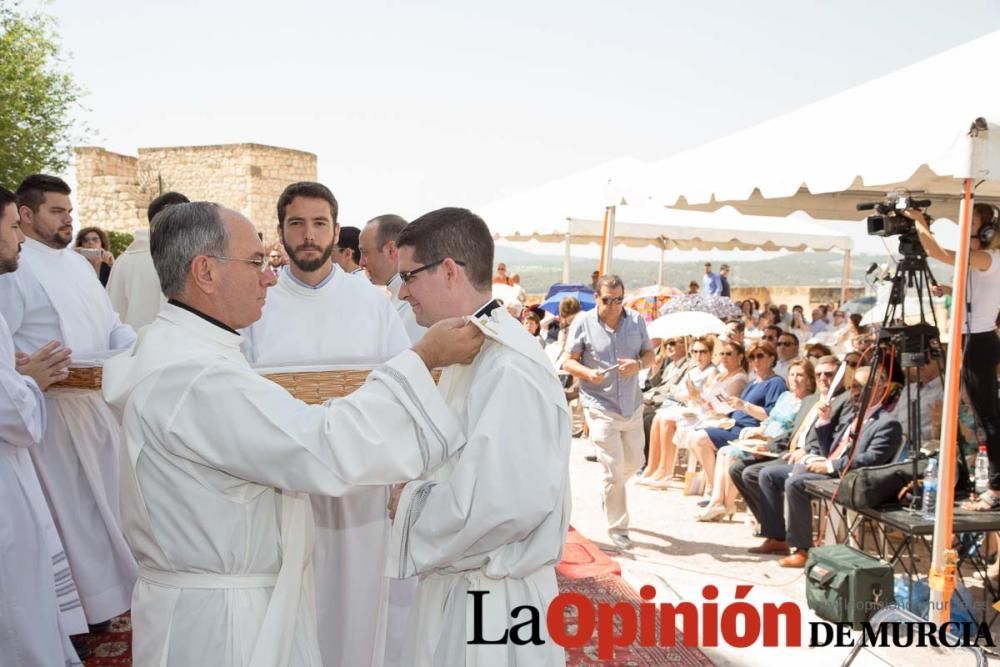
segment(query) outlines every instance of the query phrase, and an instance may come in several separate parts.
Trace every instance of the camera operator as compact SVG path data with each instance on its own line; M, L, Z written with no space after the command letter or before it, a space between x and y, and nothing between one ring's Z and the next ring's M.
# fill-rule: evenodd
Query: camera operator
M962 377L969 398L986 434L990 469L989 489L976 500L962 505L966 510L987 511L1000 509L1000 406L998 400L997 366L1000 361L1000 343L996 331L997 316L1000 311L1000 234L998 230L998 211L993 205L976 203L973 208L970 245L969 276L967 299L970 307L963 335L964 352ZM903 213L914 221L919 238L928 256L953 266L957 253L942 248L931 233L926 216L918 210L910 208Z

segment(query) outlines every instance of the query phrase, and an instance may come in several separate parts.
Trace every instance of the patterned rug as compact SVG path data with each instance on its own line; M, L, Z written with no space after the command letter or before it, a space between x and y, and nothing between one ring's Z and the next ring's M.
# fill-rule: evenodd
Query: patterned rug
M132 665L131 654L131 623L130 614L126 613L112 620L109 632L95 635L87 635L85 641L91 651L91 655L84 663L86 667L128 667Z

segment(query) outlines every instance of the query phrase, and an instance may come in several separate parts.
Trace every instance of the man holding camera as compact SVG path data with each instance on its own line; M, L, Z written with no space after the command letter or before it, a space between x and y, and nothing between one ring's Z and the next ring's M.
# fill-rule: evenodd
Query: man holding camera
M977 499L962 506L966 509L977 511L1000 510L1000 404L996 371L1000 358L1000 343L996 331L996 322L1000 307L1000 234L998 230L1000 210L990 204L975 204L973 208L970 244L968 290L968 312L963 332L964 357L962 367L962 377L966 391L986 436L990 469L989 489ZM919 209L911 208L904 211L904 215L914 221L917 234L928 256L954 266L956 253L941 247L931 232L927 218Z

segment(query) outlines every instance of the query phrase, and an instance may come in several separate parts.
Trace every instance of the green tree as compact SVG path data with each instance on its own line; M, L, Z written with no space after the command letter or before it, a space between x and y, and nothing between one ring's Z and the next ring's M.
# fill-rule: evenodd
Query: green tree
M12 189L28 174L45 171L59 173L65 169L71 156L71 145L77 137L72 112L83 92L68 72L64 71L65 64L61 59L55 21L45 14L21 11L17 0L0 0L0 184Z
M106 230L109 238L110 251L116 258L134 241L134 237L132 234L125 232L119 232L112 230Z

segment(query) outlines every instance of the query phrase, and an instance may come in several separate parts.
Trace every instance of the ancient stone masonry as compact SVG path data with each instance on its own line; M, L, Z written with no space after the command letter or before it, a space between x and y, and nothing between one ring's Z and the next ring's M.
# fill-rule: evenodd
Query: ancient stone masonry
M94 225L109 229L129 232L146 225L146 208L151 200L163 191L176 190L195 200L214 201L239 211L248 217L263 234L267 243L276 239L276 200L285 186L292 182L317 179L316 156L311 153L256 144L231 144L226 145L150 148L139 148L137 157L121 155L99 148L83 147L75 149L77 182L76 203L80 227Z

